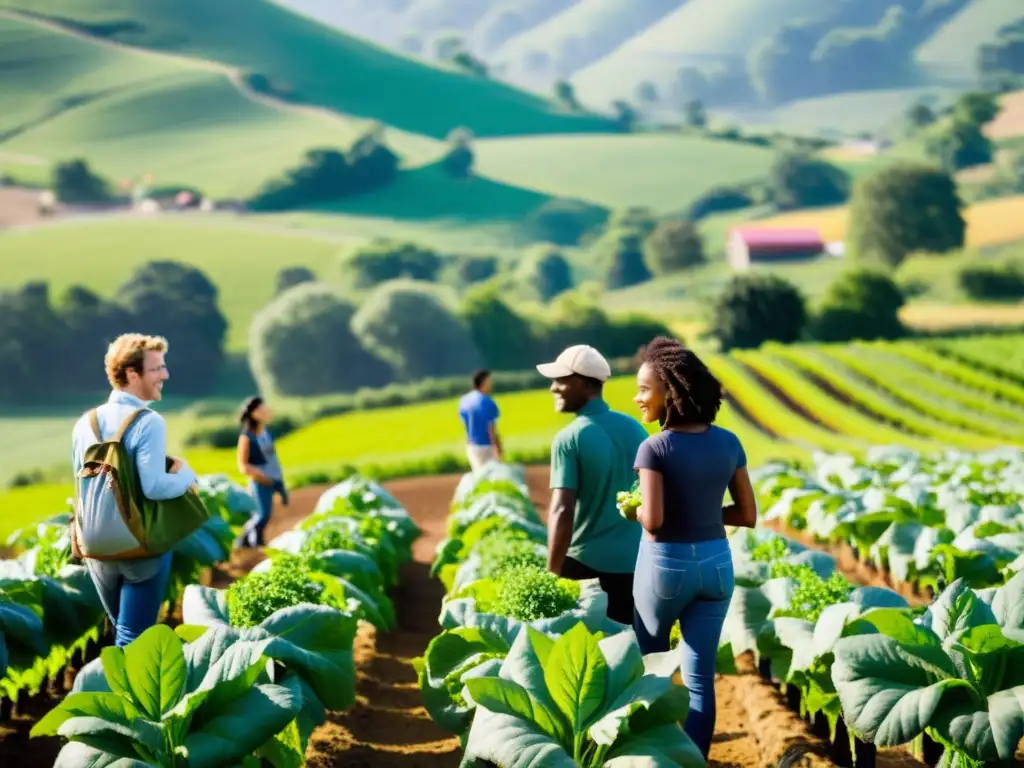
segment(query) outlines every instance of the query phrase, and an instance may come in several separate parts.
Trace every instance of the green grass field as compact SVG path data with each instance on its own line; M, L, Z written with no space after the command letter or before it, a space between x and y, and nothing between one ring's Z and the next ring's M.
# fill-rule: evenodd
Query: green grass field
M660 213L682 209L714 185L753 180L764 176L774 156L771 150L747 144L668 134L639 134L618 136L557 136L483 140L475 144L477 171L485 176L519 187L539 190L554 196L574 197L610 207L647 206Z
M130 45L210 60L242 71L260 73L287 85L302 102L325 107L340 113L377 120L401 130L440 139L455 127L466 126L479 136L609 130L607 119L558 113L548 101L489 79L468 76L393 53L319 24L267 0L148 0L144 4L131 0L0 0L0 7L69 21ZM111 23L131 20L131 26L112 30Z
M861 452L873 445L896 444L927 451L951 447L979 450L1005 445L1024 445L1024 336L980 336L966 339L782 347L704 356L731 398L723 405L718 423L740 435L752 466L774 459L806 458L815 450ZM463 436L455 399L396 408L352 413L320 420L279 440L277 450L288 473L328 470L344 464L374 464L386 466L445 453L461 454ZM556 413L546 389L500 395L500 431L509 450L532 451L545 446L570 417ZM66 485L29 487L0 494L0 537L26 522L59 509L69 492ZM189 462L199 473L235 473L234 450L197 449L184 451ZM607 384L606 397L613 408L635 415L633 377L619 377ZM64 452L74 415L69 413L63 424ZM171 430L182 429L184 423L170 416ZM52 417L46 422L55 433L58 423Z

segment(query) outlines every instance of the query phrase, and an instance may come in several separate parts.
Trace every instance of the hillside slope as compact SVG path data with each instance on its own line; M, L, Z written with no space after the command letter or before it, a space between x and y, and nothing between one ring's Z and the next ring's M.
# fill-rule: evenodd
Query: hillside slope
M626 41L676 8L681 0L582 0L541 24L511 38L494 53L489 60L501 67L511 81L536 87L549 85L554 79L563 78L608 54ZM546 59L545 67L537 67L535 60L542 56Z
M975 55L979 46L994 39L1002 27L1024 19L1024 3L1019 0L973 0L951 19L925 43L917 48L916 59L918 65L934 79L948 83L967 87L975 84Z
M266 0L147 0L142 4L129 0L0 0L0 8L38 14L74 23L85 31L135 46L209 59L248 72L268 76L298 101L321 106L355 116L374 119L406 131L443 139L456 126L467 126L480 136L609 130L610 124L603 118L560 114L546 101L497 82L426 65L333 30Z
M742 68L748 53L762 38L772 35L785 24L803 20L819 21L835 13L833 4L809 0L688 0L682 5L598 60L576 72L572 78L578 96L589 103L606 103L609 98L631 96L637 83L647 80L655 84L661 92L669 87L679 67L686 65L698 66L721 65L731 68Z
M7 153L22 153L55 161L84 156L102 175L115 179L153 173L157 184L194 186L215 197L247 197L263 183L299 161L305 151L313 147L347 148L369 125L369 121L352 119L328 111L285 106L245 90L234 72L189 59L129 48L66 32L47 24L0 14L0 69L19 73L0 94L0 145ZM439 156L443 145L428 138L393 130L386 137L407 165L428 162Z

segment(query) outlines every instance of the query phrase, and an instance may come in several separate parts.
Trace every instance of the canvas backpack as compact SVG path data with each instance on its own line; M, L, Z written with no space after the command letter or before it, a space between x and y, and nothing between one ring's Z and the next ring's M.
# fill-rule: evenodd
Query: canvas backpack
M149 408L139 408L129 415L111 440L103 440L96 408L89 413L89 420L97 441L85 450L82 467L76 479L74 507L76 544L81 557L99 560L126 560L158 556L170 550L209 519L209 513L195 491L190 489L182 497L163 501L147 500L142 493L133 457L122 442L130 426Z

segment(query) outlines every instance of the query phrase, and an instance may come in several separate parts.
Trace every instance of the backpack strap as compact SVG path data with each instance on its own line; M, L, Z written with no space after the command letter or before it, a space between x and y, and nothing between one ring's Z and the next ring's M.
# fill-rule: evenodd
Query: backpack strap
M128 430L139 416L143 413L149 411L146 407L137 409L127 417L113 438L114 442L121 442L124 438Z
M102 436L98 419L98 409L93 408L89 413L89 422L97 441L102 442Z

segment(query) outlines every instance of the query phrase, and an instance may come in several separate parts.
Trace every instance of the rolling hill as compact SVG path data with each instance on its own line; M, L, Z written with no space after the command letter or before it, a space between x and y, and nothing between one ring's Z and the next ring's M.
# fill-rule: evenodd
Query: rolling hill
M142 4L129 0L0 0L0 8L46 16L92 34L129 45L213 61L242 72L263 75L278 84L277 89L298 102L323 107L348 115L376 120L399 129L441 139L457 126L469 127L477 136L490 136L610 130L610 123L605 118L558 113L548 101L495 81L424 64L329 28L267 0L148 0Z
M774 157L772 150L748 144L668 134L640 134L620 136L557 136L482 140L475 143L476 170L490 178L520 187L541 191L553 196L574 197L608 207L647 206L660 213L681 210L714 185L741 182L763 177Z
M1002 27L1024 19L1024 5L1018 0L972 0L927 41L918 47L915 58L918 65L936 82L963 87L970 87L976 83L975 54L979 46L996 38L997 34Z
M564 78L617 49L625 42L675 8L680 0L582 0L542 23L511 38L487 59L503 69L507 77L514 82L535 87L545 87L555 79Z
M0 68L19 72L0 98L0 134L4 151L57 160L83 156L105 176L116 179L152 173L159 184L195 186L216 197L244 197L254 192L263 182L298 162L305 150L315 146L348 147L371 123L320 109L291 107L248 91L236 73L214 64L99 41L46 24L10 16L0 16ZM436 158L444 149L438 141L392 129L387 139L407 164L419 164Z

